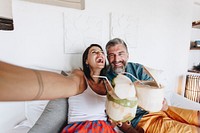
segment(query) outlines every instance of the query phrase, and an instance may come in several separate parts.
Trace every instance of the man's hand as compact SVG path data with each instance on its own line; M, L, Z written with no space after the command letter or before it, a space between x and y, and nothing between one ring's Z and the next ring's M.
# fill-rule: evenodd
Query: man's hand
M109 119L108 120L111 124L113 127L118 126L119 129L125 133L144 133L144 130L140 127L136 126L138 127L135 128L132 126L130 121L124 122L115 122Z
M125 133L144 133L144 132L143 128L142 128L138 126L135 128L132 126L130 121L125 122L121 123L120 127L118 124L119 129Z

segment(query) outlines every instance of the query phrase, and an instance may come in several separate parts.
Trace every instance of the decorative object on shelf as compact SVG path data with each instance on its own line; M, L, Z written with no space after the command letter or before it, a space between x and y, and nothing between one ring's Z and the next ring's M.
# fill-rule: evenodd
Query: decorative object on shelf
M192 27L195 28L200 28L200 20L196 21L193 21L192 23Z
M193 43L195 43L195 47L200 47L200 40L197 40Z
M187 98L193 101L200 103L200 76L198 75L187 75L186 80L185 96Z
M193 70L198 71L200 71L200 62L197 66L193 66Z
M193 50L200 50L200 40L195 40L197 41L191 41L190 45L190 49Z

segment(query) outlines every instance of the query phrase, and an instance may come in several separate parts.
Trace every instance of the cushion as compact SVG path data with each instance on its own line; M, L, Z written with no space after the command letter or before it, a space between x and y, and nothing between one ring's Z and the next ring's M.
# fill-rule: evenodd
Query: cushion
M60 99L50 100L43 112L41 116L39 118L35 124L30 130L28 133L41 133L45 131L45 133L60 133L63 128L67 123L68 101L68 99L64 98L62 99ZM64 71L61 71L61 74L65 76L66 76L69 74Z
M47 105L44 111L33 127L32 127L28 133L41 133L45 131L45 133L59 133L62 129L67 123L67 118L68 104L67 99L54 99L56 100L51 100Z
M22 127L27 127L31 128L35 123L38 119L42 113L48 102L48 100L37 100L35 101L26 101L25 104L25 115L26 119L18 124L15 128Z

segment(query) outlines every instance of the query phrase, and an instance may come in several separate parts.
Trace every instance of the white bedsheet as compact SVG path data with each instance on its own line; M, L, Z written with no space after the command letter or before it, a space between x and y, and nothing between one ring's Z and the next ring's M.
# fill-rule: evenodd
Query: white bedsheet
M30 127L24 126L20 126L22 127L17 127L13 129L12 129L6 133L27 133L30 129Z

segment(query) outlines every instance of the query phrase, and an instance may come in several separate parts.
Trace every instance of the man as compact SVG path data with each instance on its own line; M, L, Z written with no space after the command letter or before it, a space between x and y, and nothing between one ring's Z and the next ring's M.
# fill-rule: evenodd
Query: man
M165 100L163 102L163 110L159 112L149 113L151 112L146 111L139 107L137 109L136 115L134 119L130 122L132 126L137 128L138 126L143 128L145 132L155 133L176 132L181 132L179 133L186 132L190 132L195 133L200 132L200 124L199 119L200 121L200 115L199 111L187 110L174 107L168 107L168 106ZM129 55L127 46L125 42L121 39L119 38L114 38L108 42L106 46L107 56L109 63L109 68L107 74L108 79L111 81L117 74L122 72L126 72L130 73L140 80L151 80L151 77L147 74L145 73L142 65L137 63L132 63L128 62ZM131 130L130 126L128 127L128 123L123 123L122 127L128 128ZM134 82L137 80L132 77L128 75L127 76Z

